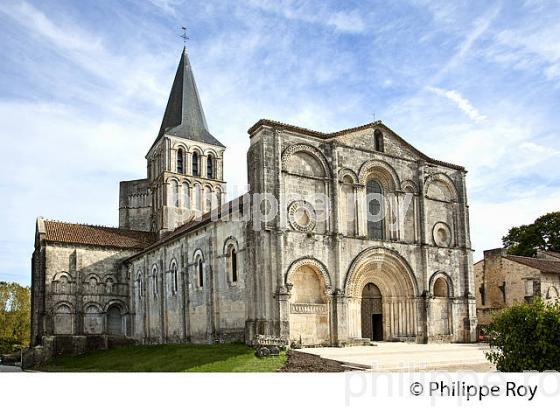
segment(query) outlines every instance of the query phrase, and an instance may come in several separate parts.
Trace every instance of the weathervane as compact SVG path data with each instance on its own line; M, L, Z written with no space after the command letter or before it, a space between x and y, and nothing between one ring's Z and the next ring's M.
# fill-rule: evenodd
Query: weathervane
M181 29L183 32L184 33L178 36L183 39L184 45L185 48L186 46L187 40L189 40L189 37L187 35L187 28L183 26L182 25Z

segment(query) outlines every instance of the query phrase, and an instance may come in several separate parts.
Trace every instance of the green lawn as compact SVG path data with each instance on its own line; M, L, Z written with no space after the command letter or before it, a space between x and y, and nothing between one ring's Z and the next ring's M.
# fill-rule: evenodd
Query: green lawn
M237 343L233 344L190 345L126 346L87 354L75 357L63 357L55 358L49 365L39 370L59 372L273 372L282 367L287 359L284 352L278 357L256 358L254 349L242 344Z

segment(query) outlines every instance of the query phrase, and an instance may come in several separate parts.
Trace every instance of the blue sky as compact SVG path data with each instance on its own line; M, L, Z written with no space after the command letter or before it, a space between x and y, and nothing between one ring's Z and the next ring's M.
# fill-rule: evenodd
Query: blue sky
M142 1L22 1L2 0L0 7L0 136L3 146L0 167L0 279L29 283L35 217L109 225L118 225L118 181L145 176L145 154L156 136L182 47L179 26L189 26L189 53L211 131L227 146L225 169L228 182L242 188L246 182L245 154L249 144L246 130L260 118L268 118L324 131L343 129L379 119L421 150L435 158L464 165L469 170L468 185L471 214L471 235L477 259L483 249L498 247L509 226L532 222L540 214L559 209L560 199L560 23L560 2L531 0L494 2L480 1L269 1L265 0L211 1L148 0Z

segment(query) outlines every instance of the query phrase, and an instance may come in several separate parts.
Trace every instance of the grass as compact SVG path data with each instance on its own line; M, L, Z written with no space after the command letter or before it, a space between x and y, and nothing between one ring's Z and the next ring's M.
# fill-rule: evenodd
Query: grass
M232 344L190 345L125 346L91 353L73 357L59 357L39 370L57 372L273 372L282 367L286 360L285 352L276 357L256 358L254 349L239 343Z

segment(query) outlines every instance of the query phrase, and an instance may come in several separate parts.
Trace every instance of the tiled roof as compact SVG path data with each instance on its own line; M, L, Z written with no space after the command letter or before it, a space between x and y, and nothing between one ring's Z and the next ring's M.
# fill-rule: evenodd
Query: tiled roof
M545 273L560 273L560 261L554 261L550 260L527 257L509 255L504 257L507 259L531 267Z
M186 234L213 222L212 216L212 212L207 212L197 219L189 221L163 236L160 239L143 249L142 252L129 258L129 260L135 258L140 255L150 251L165 243L178 238L182 235ZM225 214L231 214L236 209L243 213L244 204L243 195L224 204L217 214L218 218ZM234 204L236 204L236 208L234 208Z
M267 126L302 134L317 138L326 139L334 138L339 136L358 131L364 130L371 127L382 127L388 131L400 141L418 155L422 159L432 163L441 165L460 170L465 170L462 166L434 159L421 152L380 121L377 121L351 128L329 133L321 132L289 124L267 119L261 119L250 128L249 128L248 132L251 136L260 126Z
M142 249L153 243L156 239L154 234L150 232L144 232L108 227L77 224L56 221L44 220L45 232L45 240L53 242L101 246L120 248L138 249Z

